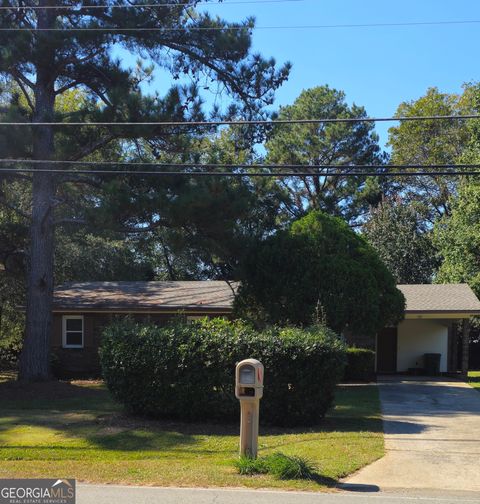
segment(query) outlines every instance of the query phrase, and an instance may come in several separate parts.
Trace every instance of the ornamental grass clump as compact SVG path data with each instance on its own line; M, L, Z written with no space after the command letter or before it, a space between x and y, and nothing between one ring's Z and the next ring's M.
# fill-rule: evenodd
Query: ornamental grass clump
M304 479L313 479L317 474L317 468L314 463L305 458L297 456L289 456L279 452L277 452L266 456L255 459L247 457L242 457L235 462L235 466L241 475L247 475L251 476L261 474L270 474L276 478L281 480Z

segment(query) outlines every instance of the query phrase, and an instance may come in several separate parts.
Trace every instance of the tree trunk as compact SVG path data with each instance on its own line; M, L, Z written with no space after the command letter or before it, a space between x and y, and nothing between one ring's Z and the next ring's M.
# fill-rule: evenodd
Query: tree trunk
M53 174L37 171L33 175L32 188L32 203L30 233L30 242L27 287L26 331L20 362L19 380L38 381L50 379L50 338L52 323L54 240L53 202L55 195L55 187ZM33 122L51 122L54 117L55 98L53 73L54 61L54 52L47 40L49 34L43 34L36 39L36 43L45 48L40 54L36 69L35 100L35 109ZM34 128L33 159L51 159L54 151L53 131L51 126L39 126ZM38 28L47 28L53 26L54 14L50 9L38 10ZM39 6L48 5L50 1L40 0ZM47 169L50 165L39 165Z

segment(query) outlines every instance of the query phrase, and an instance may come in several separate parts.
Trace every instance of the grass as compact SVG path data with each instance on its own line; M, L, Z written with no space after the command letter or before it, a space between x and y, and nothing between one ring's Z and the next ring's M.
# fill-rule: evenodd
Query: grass
M259 443L259 456L264 457L279 452L308 460L317 468L318 477L310 480L279 479L273 474L263 474L249 477L240 475L234 466L238 451L238 425L189 424L155 421L130 417L112 400L103 383L83 381L42 383L27 386L13 381L12 376L4 375L0 379L0 478L19 477L73 477L86 482L168 486L224 486L313 490L325 489L336 481L381 457L384 453L382 427L377 389L374 385L338 387L335 407L319 427L308 429L272 429L262 428Z
M478 389L480 392L480 371L470 371L468 374L468 379L469 383L472 387Z

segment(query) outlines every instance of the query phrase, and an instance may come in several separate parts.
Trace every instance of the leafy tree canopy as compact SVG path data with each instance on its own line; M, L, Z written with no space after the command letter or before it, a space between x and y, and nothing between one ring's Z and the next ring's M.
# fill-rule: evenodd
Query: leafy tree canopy
M458 195L452 200L452 207L451 214L438 221L434 229L434 242L438 249L443 261L439 269L436 281L440 283L454 283L465 282L469 284L478 296L480 296L480 183L475 180L465 180L459 187Z
M431 120L429 121L407 121L389 129L389 144L391 148L391 163L402 165L456 164L462 160L470 140L470 132L463 121L448 121ZM413 204L418 212L431 224L437 218L450 211L449 200L450 196L455 194L458 182L457 178L432 175L428 177L422 176L399 177L397 190L406 204ZM424 116L460 115L478 112L480 103L478 101L479 88L477 84L464 85L464 91L462 95L442 93L436 88L429 88L426 94L417 100L401 103L395 114L400 117Z
M364 224L363 231L366 238L376 251L383 262L394 276L398 284L431 283L437 263L436 251L432 244L431 230L425 229L419 216L413 206L404 204L400 198L392 200L384 200L377 208L372 208L369 220Z
M351 331L363 334L373 334L387 324L396 322L403 317L404 301L403 295L396 289L393 277L368 243L339 218L329 216L319 211L314 211L294 222L288 230L281 231L259 243L246 258L240 272L241 285L236 305L239 314L269 323L307 325L320 318L325 318L326 324L337 332Z

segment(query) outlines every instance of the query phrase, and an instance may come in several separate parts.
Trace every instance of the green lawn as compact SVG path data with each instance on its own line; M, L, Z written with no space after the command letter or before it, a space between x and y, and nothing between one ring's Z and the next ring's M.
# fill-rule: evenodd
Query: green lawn
M472 387L477 388L480 392L480 371L471 371L468 373L469 383Z
M246 477L238 475L232 465L237 456L238 442L238 425L181 424L155 421L129 417L112 400L102 382L54 382L25 386L5 377L0 384L0 478L15 477L74 477L81 481L94 482L168 486L237 486L315 490L324 489L342 477L379 458L384 454L383 438L377 389L374 385L338 387L336 407L318 428L298 430L261 429L260 455L276 451L308 457L318 465L320 476L316 481L278 481L269 476Z

